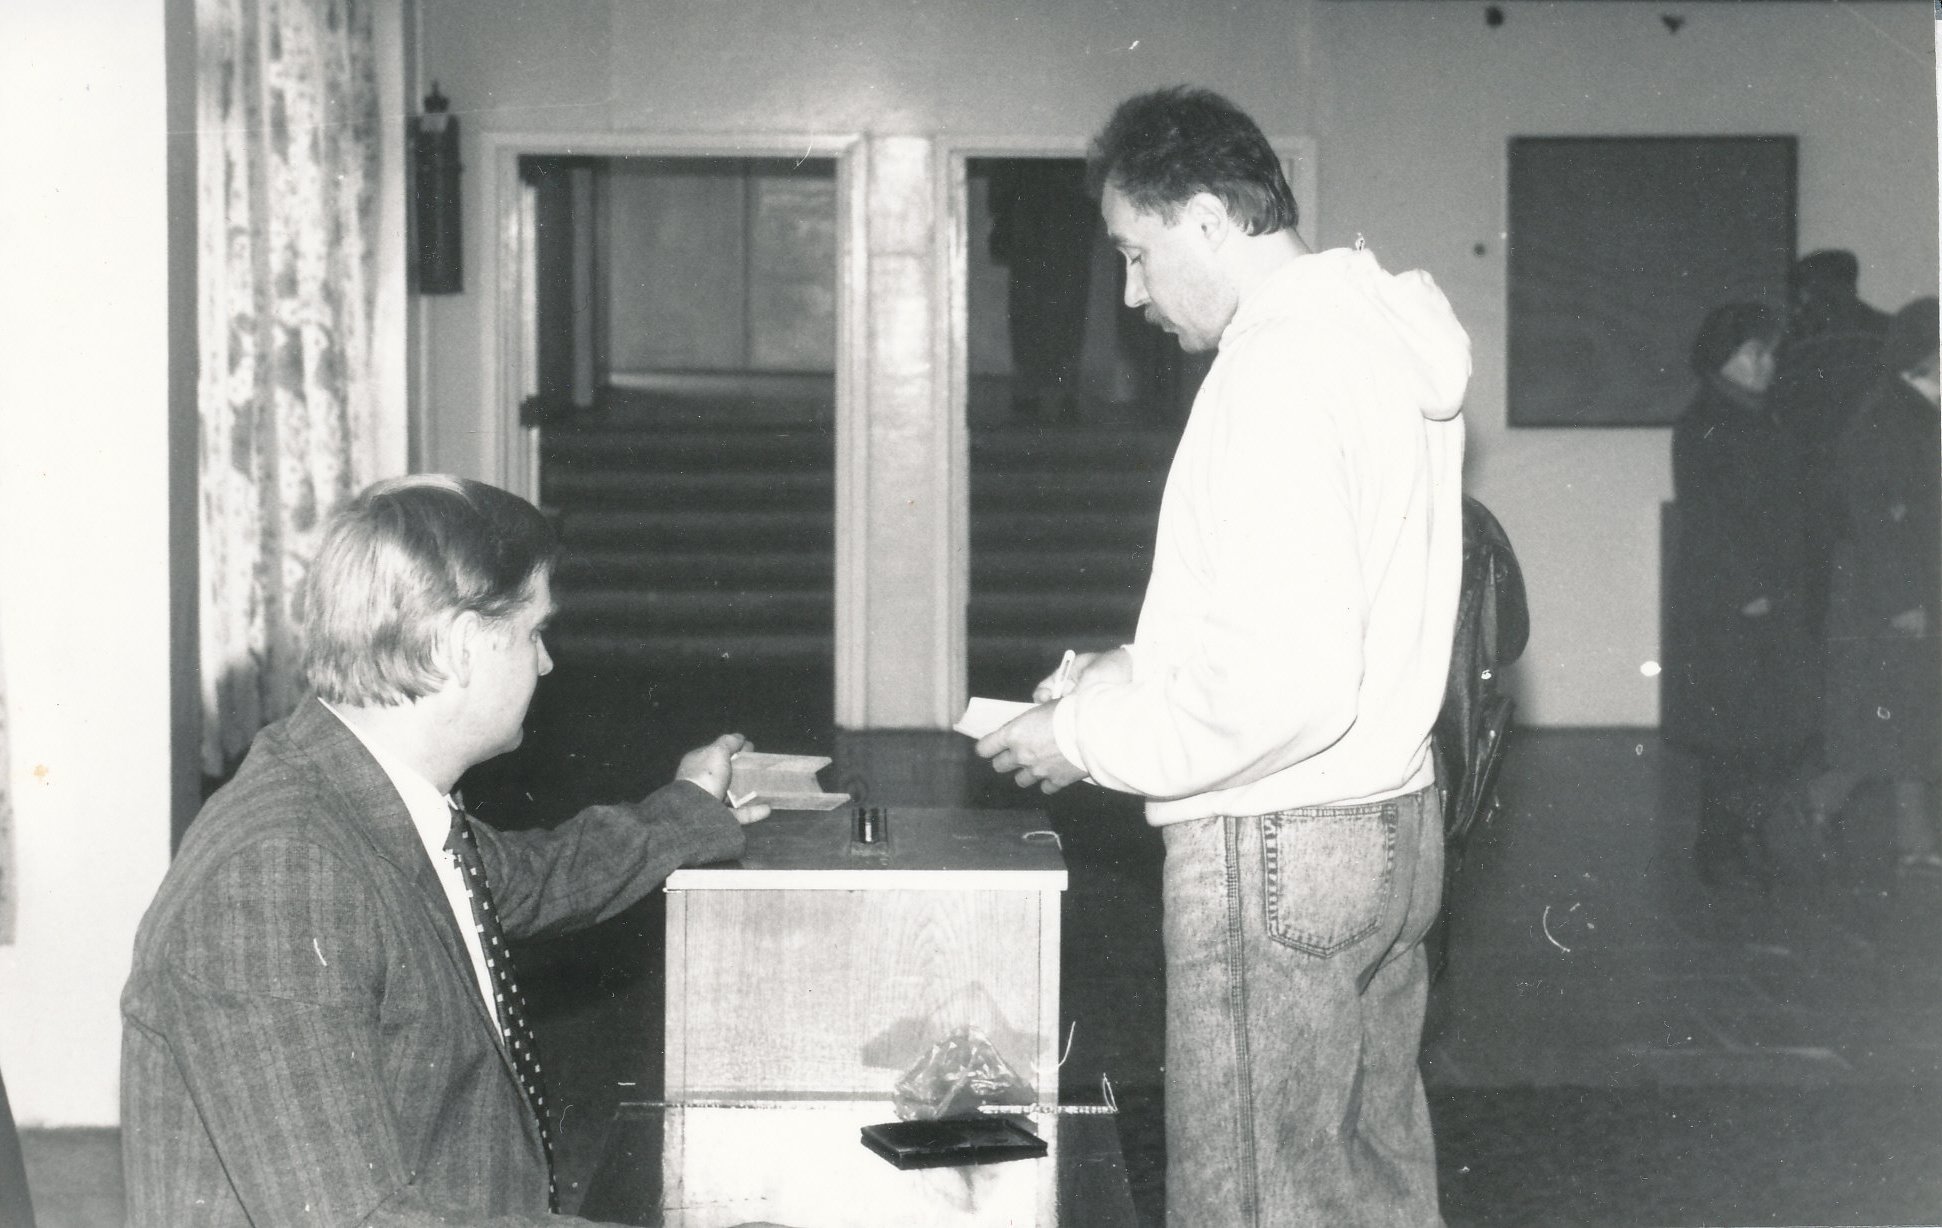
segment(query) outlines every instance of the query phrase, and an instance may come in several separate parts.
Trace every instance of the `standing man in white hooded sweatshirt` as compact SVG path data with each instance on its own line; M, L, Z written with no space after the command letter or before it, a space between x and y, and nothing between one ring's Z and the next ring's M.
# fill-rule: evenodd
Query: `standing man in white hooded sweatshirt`
M1193 351L1219 351L1192 407L1166 483L1149 586L1131 645L1078 659L1068 689L1042 682L1035 707L977 744L996 769L1049 793L1081 779L1142 796L1165 841L1167 1221L1190 1228L1440 1224L1432 1137L1418 1061L1427 984L1423 938L1440 906L1443 836L1428 737L1443 695L1460 580L1461 403L1470 370L1468 338L1427 273L1388 274L1363 247L1312 252L1296 234L1297 209L1274 153L1251 118L1207 90L1172 88L1128 99L1095 141L1091 160L1108 232L1126 261L1125 300Z

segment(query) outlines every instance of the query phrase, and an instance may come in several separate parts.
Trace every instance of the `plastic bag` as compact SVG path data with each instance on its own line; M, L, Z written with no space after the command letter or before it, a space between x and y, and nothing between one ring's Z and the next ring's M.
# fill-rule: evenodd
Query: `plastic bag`
M927 1053L896 1081L892 1103L900 1119L919 1120L975 1116L982 1104L1030 1105L1035 1099L1033 1088L1002 1057L980 1030L965 1026L930 1047Z

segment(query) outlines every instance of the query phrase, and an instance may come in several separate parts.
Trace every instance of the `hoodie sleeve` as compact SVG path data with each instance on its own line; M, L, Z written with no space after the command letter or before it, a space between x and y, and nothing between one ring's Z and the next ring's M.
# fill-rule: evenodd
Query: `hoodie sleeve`
M1061 703L1053 718L1063 748L1103 786L1163 800L1251 783L1329 748L1350 728L1356 716L1367 605L1358 551L1354 480L1344 450L1353 445L1341 428L1344 414L1358 410L1356 381L1338 347L1301 345L1302 354L1269 354L1261 344L1242 347L1225 366L1210 431L1189 461L1178 522L1161 533L1188 534L1206 569L1198 578L1207 598L1194 636L1158 662L1141 657L1133 682L1084 688Z

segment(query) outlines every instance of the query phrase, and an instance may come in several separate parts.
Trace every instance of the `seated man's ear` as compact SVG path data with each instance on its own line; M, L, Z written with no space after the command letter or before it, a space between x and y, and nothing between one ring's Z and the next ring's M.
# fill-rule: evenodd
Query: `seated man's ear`
M440 671L451 685L463 687L469 684L475 657L481 646L481 637L489 631L480 615L473 611L462 611L446 623L438 638L438 648Z

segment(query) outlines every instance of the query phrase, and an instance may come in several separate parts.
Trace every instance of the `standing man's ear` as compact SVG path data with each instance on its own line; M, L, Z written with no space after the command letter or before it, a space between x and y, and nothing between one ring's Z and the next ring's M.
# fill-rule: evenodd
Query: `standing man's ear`
M1206 192L1193 194L1181 207L1186 220L1198 230L1210 246L1217 247L1223 243L1234 226L1225 205L1218 197Z

